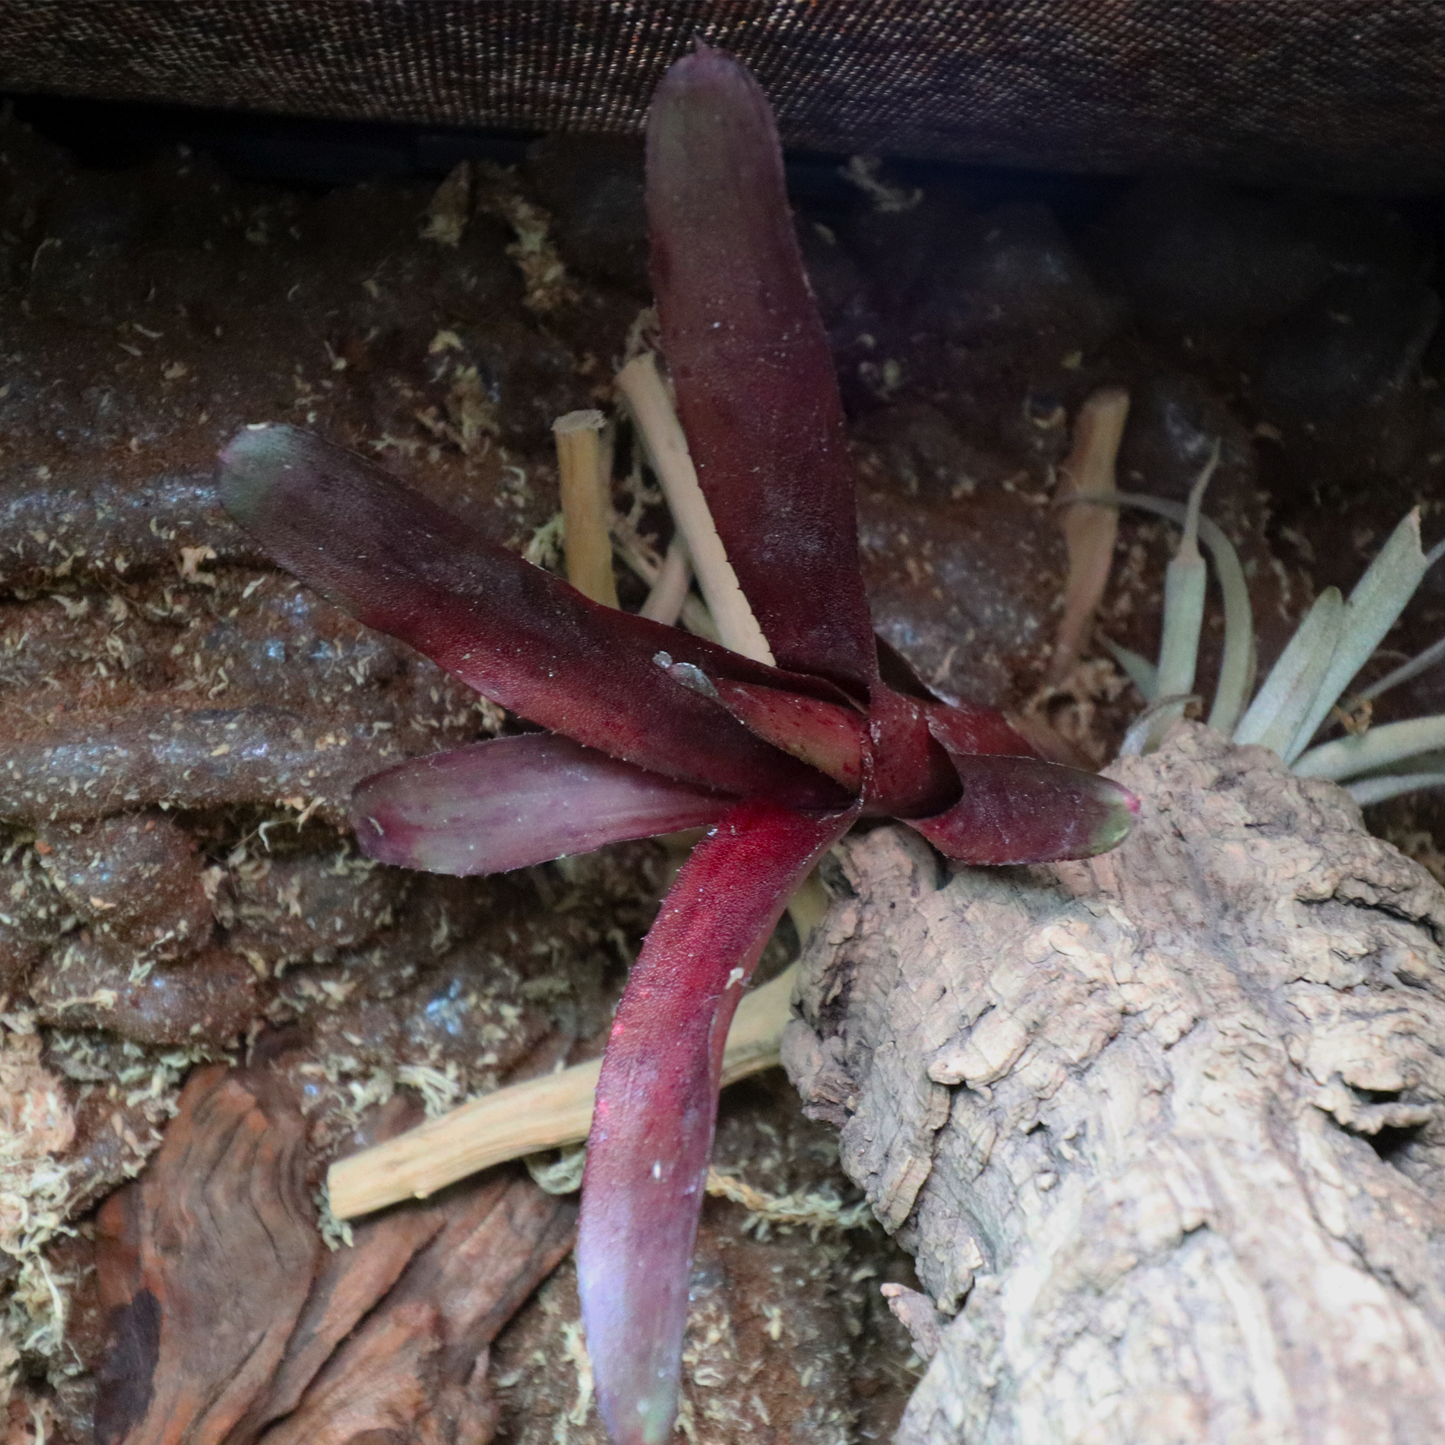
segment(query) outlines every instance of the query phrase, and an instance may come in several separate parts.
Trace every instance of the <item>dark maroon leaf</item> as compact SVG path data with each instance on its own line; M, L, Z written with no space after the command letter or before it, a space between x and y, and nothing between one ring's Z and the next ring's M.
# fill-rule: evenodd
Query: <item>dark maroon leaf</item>
M957 799L960 788L947 751L934 739L927 724L927 709L932 705L895 692L879 682L873 686L869 722L871 738L870 772L864 793L869 814L902 817L927 816L945 809Z
M956 755L952 758L962 786L962 797L949 810L933 817L907 821L944 854L961 862L992 865L1033 863L1091 856L1115 847L1126 836L1138 808L1138 798L1119 785L1095 774L1027 757Z
M781 686L808 685L671 628L593 603L559 579L484 537L368 461L296 428L250 427L235 438L221 457L222 501L280 564L363 622L411 644L480 692L535 722L616 757L694 784L741 796L760 790L789 806L835 810L849 801L837 784L764 743L712 700L679 684L654 658L664 650L709 672Z
M654 96L647 128L647 188L653 281L678 408L704 493L732 564L780 666L827 676L861 696L876 672L874 640L858 567L854 487L832 361L792 228L777 135L767 98L743 66L701 45L669 70Z
M952 705L937 703L925 705L924 712L929 730L935 739L952 754L983 754L1028 757L1036 756L1035 750L1028 741L1012 728L1002 714L993 709L964 702Z
M385 863L437 873L471 875L505 871L595 849L607 843L713 824L736 800L700 791L553 734L535 734L488 741L404 762L362 781L352 796L352 823L364 852Z
M793 693L719 678L714 688L723 706L760 737L834 778L855 794L862 791L868 719L856 709Z
M721 1062L727 1029L747 979L790 894L819 856L850 827L858 808L821 818L802 816L760 799L734 807L696 848L675 882L633 968L604 1056L588 1152L578 1244L578 1269L589 1355L595 1367L599 1405L616 1445L659 1445L672 1431L692 1252L714 1129Z

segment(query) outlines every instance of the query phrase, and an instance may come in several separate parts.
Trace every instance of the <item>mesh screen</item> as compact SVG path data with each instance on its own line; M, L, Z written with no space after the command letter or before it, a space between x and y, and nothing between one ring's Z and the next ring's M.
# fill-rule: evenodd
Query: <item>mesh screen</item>
M1445 177L1445 10L1438 0L872 0L704 0L667 4L563 0L244 0L0 0L0 88L169 101L308 115L526 129L633 132L660 72L697 35L727 48L751 65L775 102L786 141L794 146L1106 172L1189 166L1260 181L1292 180L1366 189L1437 189Z

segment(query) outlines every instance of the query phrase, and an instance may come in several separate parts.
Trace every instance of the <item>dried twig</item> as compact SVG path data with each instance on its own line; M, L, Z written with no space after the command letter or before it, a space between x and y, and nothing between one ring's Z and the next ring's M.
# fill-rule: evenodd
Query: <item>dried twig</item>
M352 1218L408 1198L425 1198L450 1183L493 1164L582 1141L589 1131L600 1061L594 1061L515 1085L468 1103L397 1138L333 1164L327 1178L332 1211L339 1218ZM744 998L728 1035L722 1076L724 1085L777 1063L796 965Z
M662 583L662 575L667 564L638 532L626 517L614 515L612 531L617 554L633 573L655 591ZM719 641L718 630L705 603L695 595L685 591L677 619L689 632L712 641Z
M1063 614L1055 644L1049 679L1056 684L1069 674L1078 658L1108 581L1117 531L1117 514L1108 508L1070 508L1063 513L1061 524L1068 550L1069 570ZM1121 388L1106 388L1092 394L1082 406L1075 421L1073 449L1062 465L1058 501L1065 502L1085 493L1112 492L1115 488L1115 463L1129 407L1129 394Z
M686 541L698 579L724 645L741 654L772 665L775 659L744 595L709 512L681 428L651 353L628 363L618 375L617 384L637 423L675 521Z
M640 615L667 625L676 625L687 600L692 577L692 569L685 542L680 532L674 535L648 596L640 610Z
M609 533L610 515L610 447L604 444L605 419L599 410L580 410L567 413L552 424L559 462L561 505L564 521L564 544L568 581L588 598L615 609L619 604L612 567L612 547Z

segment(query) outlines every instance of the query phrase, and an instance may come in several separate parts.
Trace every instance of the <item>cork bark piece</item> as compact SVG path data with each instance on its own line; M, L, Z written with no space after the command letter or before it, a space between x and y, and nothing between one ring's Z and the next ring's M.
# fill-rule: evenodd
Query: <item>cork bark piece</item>
M933 1355L897 1437L905 1445L1028 1445L1118 1442L1425 1445L1445 1432L1445 893L1422 869L1364 831L1357 807L1335 786L1293 777L1274 755L1186 723L1157 754L1109 770L1145 800L1136 833L1113 855L1044 869L943 872L935 854L901 829L878 830L848 845L846 869L855 894L835 909L807 954L783 1059L813 1113L839 1124L842 1162L908 1249L940 1318L914 1308Z

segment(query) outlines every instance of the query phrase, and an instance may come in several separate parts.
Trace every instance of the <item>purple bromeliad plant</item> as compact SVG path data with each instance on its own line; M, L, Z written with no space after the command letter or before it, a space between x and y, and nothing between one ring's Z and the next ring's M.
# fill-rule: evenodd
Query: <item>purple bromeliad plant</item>
M653 102L646 135L652 268L666 356L700 482L736 574L778 663L771 667L675 629L603 606L481 536L368 461L287 426L247 428L221 456L225 504L282 565L365 623L406 641L494 701L549 731L492 740L394 766L357 788L353 816L362 848L386 863L464 875L504 871L617 841L705 825L709 830L677 877L634 967L606 1048L589 1145L578 1246L583 1311L601 1411L618 1445L655 1445L673 1426L691 1257L714 1127L723 1043L741 992L789 896L823 853L861 816L900 817L953 859L992 865L1094 855L1127 833L1137 800L1110 781L1041 760L997 712L899 691L883 683L858 565L853 482L832 363L794 238L773 114L760 88L738 63L702 46L670 69Z

